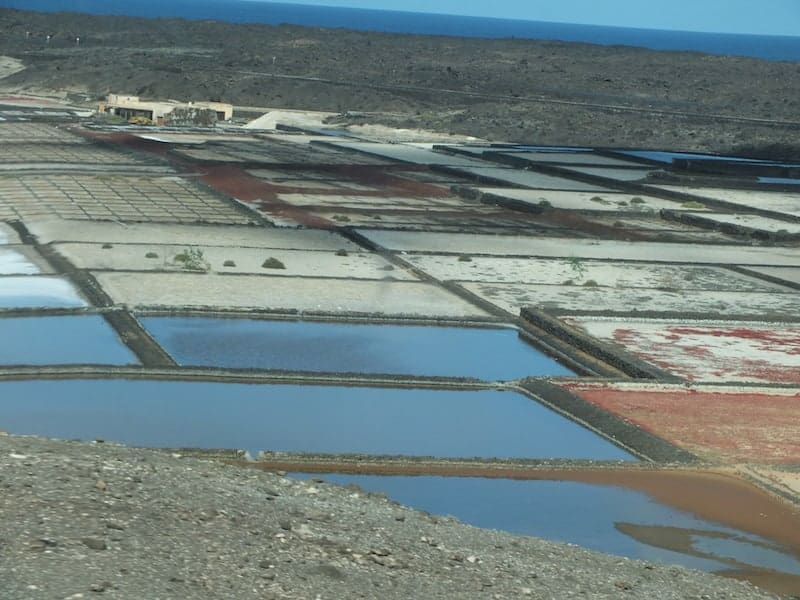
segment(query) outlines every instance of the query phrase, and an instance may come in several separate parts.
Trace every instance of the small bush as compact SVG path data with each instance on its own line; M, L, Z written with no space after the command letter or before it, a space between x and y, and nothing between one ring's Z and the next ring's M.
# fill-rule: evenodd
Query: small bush
M340 222L351 222L350 218L344 215L335 215L332 217L334 221Z
M181 263L186 270L206 271L210 268L210 264L205 260L203 251L197 248L187 248L173 258L176 263Z
M575 276L579 279L582 279L586 274L587 268L583 262L579 257L572 256L568 260L570 269Z
M335 253L337 257L338 256L345 257L349 255L347 251L343 249L340 249Z
M273 257L266 259L262 264L262 268L271 269L284 269L286 268L283 262Z
M470 256L466 255L460 255L458 259L459 262L471 262L472 260L472 258Z
M159 257L157 253L153 252L147 252L145 256L148 259L156 259Z
M645 202L645 200L640 197L633 197L630 201L631 204L644 204Z
M594 280L588 280L583 283L583 286L588 287L598 287L598 283Z
M113 248L113 245L109 243L106 243L102 245L102 249L109 249Z
M597 203L606 205L610 204L610 202L599 196L595 196L590 199L590 201Z
M236 267L236 265L235 261L228 259L230 260L225 260L223 264L224 267Z

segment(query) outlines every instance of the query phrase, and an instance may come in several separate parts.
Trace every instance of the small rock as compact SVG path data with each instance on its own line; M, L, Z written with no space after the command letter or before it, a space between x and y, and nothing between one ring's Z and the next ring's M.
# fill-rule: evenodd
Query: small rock
M98 480L95 485L95 486L98 490L103 491L107 490L108 486L107 483L102 480Z
M84 545L91 549L99 551L107 549L107 545L104 539L93 537L86 537L81 540Z
M39 538L30 543L29 549L33 551L43 551L47 548L53 547L57 546L57 542L54 540L46 538Z
M105 524L107 528L115 530L120 530L120 531L125 529L125 526L121 523L117 521L111 520L105 522Z
M323 511L313 510L305 513L305 519L309 521L325 522L329 522L332 520L333 516L329 513Z
M297 536L304 540L312 539L316 537L316 535L306 524L302 524L294 530Z
M394 557L390 556L382 556L374 554L370 554L369 559L373 562L379 565L384 566L388 568L398 568L398 561Z
M285 518L279 520L279 524L280 528L286 531L290 531L292 529L292 525L290 520Z
M619 589L624 591L628 591L632 589L632 585L629 583L625 581L617 581L619 582L615 582L615 587Z
M103 582L97 583L90 585L90 591L97 593L101 593L112 587L110 582L105 581Z
M330 564L320 565L311 569L311 574L318 574L323 575L331 579L339 581L343 581L347 578L344 572L334 565Z
M477 557L473 555L471 555L466 557L466 561L472 564L480 563L481 562L480 558Z

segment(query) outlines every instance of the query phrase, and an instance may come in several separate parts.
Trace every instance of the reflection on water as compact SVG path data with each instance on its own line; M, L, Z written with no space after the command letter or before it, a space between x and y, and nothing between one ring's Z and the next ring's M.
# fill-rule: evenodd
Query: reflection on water
M62 308L86 306L86 302L82 299L72 285L64 279L57 277L35 276L7 276L0 281L0 308Z
M60 438L105 439L136 445L164 447L241 448L255 453L260 450L321 453L360 453L455 457L582 458L604 460L635 460L632 456L597 435L520 394L496 391L458 391L212 383L204 382L135 381L121 380L0 381L0 429L22 434L37 434Z
M765 177L759 177L758 180L761 183L772 184L795 185L800 185L800 179L796 178Z
M141 318L142 323L180 365L332 372L346 372L474 377L489 380L507 380L539 375L573 375L569 370L520 339L515 329L324 323L319 322L192 318Z
M797 557L788 553L786 548L755 536L729 531L688 529L680 527L619 522L615 526L621 532L642 543L669 550L677 551L691 556L718 561L730 568L741 570L755 567L775 570L800 576L800 562Z
M357 484L366 490L384 493L396 501L430 513L451 515L471 525L577 544L589 548L618 555L716 572L761 573L763 568L800 577L800 558L781 545L751 534L715 523L659 503L646 494L621 487L565 481L519 481L503 479L334 475L295 474L300 478L319 477L337 484Z
M101 316L49 316L45 317L0 318L0 365L37 365L80 364L125 365L138 364L138 359L120 340L112 329ZM6 401L7 397L0 393L0 397Z

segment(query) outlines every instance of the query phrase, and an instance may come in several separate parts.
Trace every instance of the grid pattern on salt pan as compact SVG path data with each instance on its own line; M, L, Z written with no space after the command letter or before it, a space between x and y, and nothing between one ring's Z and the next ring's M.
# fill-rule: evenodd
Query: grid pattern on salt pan
M294 165L305 164L340 165L382 165L388 162L379 158L336 151L331 149L308 146L300 146L295 143L263 140L259 142L214 142L192 147L175 150L179 154L199 160L247 163L276 164L289 164Z
M137 177L73 175L36 175L23 177L0 177L0 219L17 219L45 215L52 215L67 219L98 220L114 220L124 222L154 222L246 224L253 220L213 195L178 177L145 178Z
M0 139L0 164L51 163L66 163L82 165L89 164L93 165L124 164L139 165L148 163L135 155L98 147L85 143L7 143Z
M83 139L63 129L42 123L18 122L9 122L0 124L0 144L4 144L18 142L24 143L37 142L44 142L53 143L55 142L76 144L85 143Z

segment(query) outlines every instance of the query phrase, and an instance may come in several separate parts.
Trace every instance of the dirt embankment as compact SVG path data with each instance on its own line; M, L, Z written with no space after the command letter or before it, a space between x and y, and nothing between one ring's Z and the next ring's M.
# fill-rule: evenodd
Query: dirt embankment
M800 63L767 62L756 59L530 40L486 40L374 33L287 26L239 25L215 22L35 13L0 8L0 53L23 60L28 69L4 80L5 88L68 90L93 98L115 91L162 98L219 99L241 105L333 111L358 111L391 113L367 118L393 125L430 128L502 140L547 144L583 144L729 151L735 148L771 145L779 155L792 154L800 128L790 123L800 122Z

